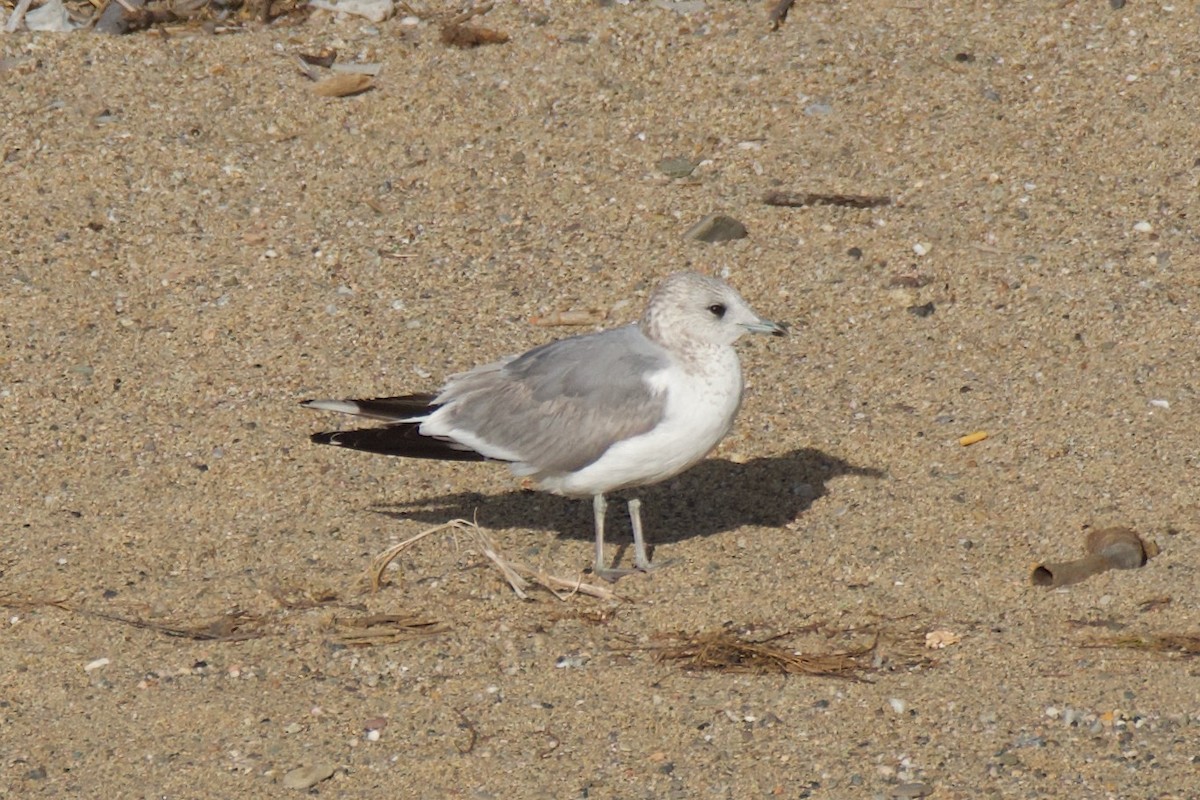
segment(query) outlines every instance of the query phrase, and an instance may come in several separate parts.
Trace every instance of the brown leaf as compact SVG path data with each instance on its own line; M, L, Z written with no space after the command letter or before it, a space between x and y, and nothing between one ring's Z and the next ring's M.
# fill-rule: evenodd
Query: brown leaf
M320 81L313 87L313 91L319 96L328 97L344 97L359 94L373 87L370 76L360 74L340 73Z

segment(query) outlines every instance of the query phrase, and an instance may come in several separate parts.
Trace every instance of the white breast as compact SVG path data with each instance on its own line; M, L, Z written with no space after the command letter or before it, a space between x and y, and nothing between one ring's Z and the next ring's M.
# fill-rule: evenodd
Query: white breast
M743 385L740 367L735 350L726 346L713 348L692 364L703 364L703 369L690 371L678 363L650 377L650 384L666 394L667 401L662 421L647 433L619 442L608 449L597 461L574 473L546 478L540 488L564 495L591 495L633 486L656 483L680 473L705 457L729 431L740 405Z

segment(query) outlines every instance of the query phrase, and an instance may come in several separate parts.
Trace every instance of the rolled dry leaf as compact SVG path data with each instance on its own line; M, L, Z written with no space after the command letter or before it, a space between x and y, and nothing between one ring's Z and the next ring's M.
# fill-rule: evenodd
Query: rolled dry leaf
M358 74L339 73L315 83L313 90L317 95L325 97L343 97L358 94L372 88L372 82L368 75Z
M1031 576L1031 580L1034 585L1055 588L1074 584L1082 581L1096 574L1106 571L1113 567L1106 558L1097 554L1093 554L1086 557L1067 562L1042 564L1036 567Z
M1086 544L1088 555L1072 561L1039 565L1032 572L1031 581L1034 585L1052 588L1074 584L1101 572L1111 569L1132 569L1140 567L1151 557L1157 554L1158 548L1153 542L1145 543L1132 529L1122 527L1091 530L1088 534Z

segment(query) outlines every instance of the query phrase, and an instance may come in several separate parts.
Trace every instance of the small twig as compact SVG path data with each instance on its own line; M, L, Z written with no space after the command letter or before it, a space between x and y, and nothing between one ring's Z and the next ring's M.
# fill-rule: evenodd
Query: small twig
M789 12L795 1L796 0L779 0L773 7L769 15L769 19L772 31L777 31L786 20Z
M471 537L482 554L493 563L519 598L529 599L528 592L531 582L545 588L561 600L566 600L577 593L607 600L617 600L616 594L605 587L576 580L563 579L511 560L504 556L492 538L476 523L461 519L455 519L448 522L423 531L389 548L374 558L370 568L370 579L372 592L377 592L383 582L383 574L387 568L402 552L430 535L448 530L462 531Z
M391 644L406 640L418 635L431 635L443 632L446 628L441 623L411 615L374 614L365 617L340 619L335 620L339 641L344 644L357 646Z
M31 4L31 0L21 0L15 8L5 27L6 33L14 33L21 25L28 9Z
M475 529L477 540L484 555L496 565L507 582L520 599L529 599L524 590L528 584L499 553L493 540L476 527Z
M339 598L336 592L328 588L313 589L285 588L277 585L270 588L266 591L283 610L304 610L323 606L337 602Z
M657 661L676 660L689 669L714 669L735 672L802 674L842 678L854 681L866 681L862 674L877 668L870 665L870 658L877 653L879 638L877 633L871 644L838 652L807 655L776 643L792 633L786 632L752 641L727 627L722 627L692 634L674 634L670 643L650 645L649 649L655 650Z
M52 607L67 611L74 611L67 599L22 599L11 593L0 594L0 607L24 611L30 611L45 607Z
M1142 601L1138 606L1139 611L1143 613L1156 611L1172 603L1172 598L1169 596L1161 596Z
M1200 634L1159 633L1161 634L1115 636L1084 643L1080 646L1087 648L1118 648L1157 652L1172 652L1189 657L1200 656Z
M265 635L261 630L245 626L258 620L247 613L237 610L221 616L209 624L192 628L156 623L136 618L125 617L120 615L88 610L80 608L71 610L97 618L163 634L170 637L190 639L200 641L241 641L259 638Z
M471 753L474 749L478 740L478 733L473 723L466 716L464 712L460 709L455 708L454 710L460 719L459 727L468 731L469 737L468 742L465 748L455 742L455 746L459 753L465 755Z
M597 324L604 321L608 315L605 311L596 309L584 310L553 311L545 315L530 317L529 322L536 326L546 327L567 326L588 326Z
M994 255L1010 255L1012 250L997 247L980 243L970 243L972 248L978 251Z
M469 2L463 10L449 21L449 25L459 25L466 22L475 17L484 15L491 11L494 5L494 0L487 0L476 7L475 2Z
M780 191L770 191L764 196L763 201L766 205L788 207L802 207L816 205L828 205L855 208L873 208L891 205L892 200L889 196L855 195L832 193L795 193Z
M296 57L296 65L301 75L314 82L319 79L319 72L307 61L301 56Z
M382 583L382 576L388 565L406 549L426 537L444 530L458 527L462 524L466 524L464 520L453 520L447 523L426 530L385 550L374 558L371 565L371 589L373 593L378 591Z

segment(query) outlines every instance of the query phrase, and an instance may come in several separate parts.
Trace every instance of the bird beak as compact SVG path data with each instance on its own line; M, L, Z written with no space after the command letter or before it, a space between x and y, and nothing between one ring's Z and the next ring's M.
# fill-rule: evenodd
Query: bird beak
M787 323L779 323L761 319L757 321L749 323L742 323L742 327L746 330L752 333L763 334L769 334L773 336L780 337L788 335L787 331L789 326Z

